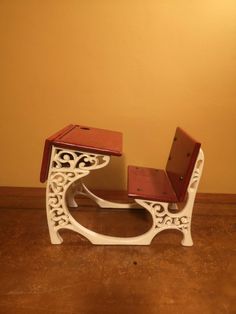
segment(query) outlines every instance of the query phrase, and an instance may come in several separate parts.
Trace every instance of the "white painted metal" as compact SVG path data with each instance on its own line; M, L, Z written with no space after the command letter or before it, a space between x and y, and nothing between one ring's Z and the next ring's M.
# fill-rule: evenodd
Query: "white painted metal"
M139 236L133 237L113 237L100 234L86 228L76 221L71 215L67 206L67 200L71 206L78 206L74 201L74 196L76 192L76 182L94 170L104 167L109 163L110 157L105 155L95 154L71 150L65 150L57 147L53 147L51 157L47 186L47 214L50 237L53 244L61 244L63 241L58 231L63 228L72 230L82 235L94 244L111 245L149 245L158 232L168 229L177 229L183 233L182 245L189 246L193 244L191 236L191 220L193 207L196 193L201 175L204 161L204 156L201 149L188 187L188 195L186 203L183 209L177 213L171 213L168 208L169 204L167 203L145 200L135 199L136 203L148 210L152 217L153 221L152 227L145 233ZM118 204L103 200L95 195L82 183L79 193L87 196L94 200L99 206L107 208L127 208L127 204ZM66 199L67 190L68 194Z
M102 208L140 208L140 206L136 203L135 202L131 203L120 203L108 201L101 198L96 195L89 190L84 183L80 179L80 188L76 187L72 188L72 191L70 188L70 192L67 198L69 207L78 207L78 205L74 199L76 195L81 195L85 196L89 198Z

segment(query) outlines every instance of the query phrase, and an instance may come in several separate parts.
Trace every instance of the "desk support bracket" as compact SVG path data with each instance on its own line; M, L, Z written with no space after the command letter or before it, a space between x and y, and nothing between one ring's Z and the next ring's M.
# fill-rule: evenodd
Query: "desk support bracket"
M100 198L91 192L81 181L82 178L88 175L90 171L99 169L104 167L110 162L110 156L64 149L53 146L51 156L47 185L46 196L46 203L47 217L51 243L54 244L59 244L63 242L63 240L59 234L59 229L69 229L81 234L87 238L93 243L102 244L104 240L105 244L109 244L116 237L109 237L98 234L80 225L72 216L69 211L69 206L77 207L77 204L74 199L75 195L79 194L88 197L97 203L101 208L125 208L140 207L137 203L128 204L118 203L107 201ZM80 190L76 189L80 183ZM115 241L118 245L120 241Z

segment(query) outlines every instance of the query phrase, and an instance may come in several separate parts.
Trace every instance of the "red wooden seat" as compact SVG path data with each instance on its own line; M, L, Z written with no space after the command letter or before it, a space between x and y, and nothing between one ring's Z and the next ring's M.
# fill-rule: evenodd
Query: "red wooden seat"
M201 144L195 140L184 131L178 127L175 134L165 170L146 168L133 166L129 166L128 171L128 195L133 198L159 201L164 202L180 202L184 200L186 195L187 190L192 174L199 152Z
M129 196L135 198L139 198L151 200L157 200L165 202L177 202L178 200L170 182L169 178L164 170L160 170L151 168L140 167L132 166L128 166L128 190Z

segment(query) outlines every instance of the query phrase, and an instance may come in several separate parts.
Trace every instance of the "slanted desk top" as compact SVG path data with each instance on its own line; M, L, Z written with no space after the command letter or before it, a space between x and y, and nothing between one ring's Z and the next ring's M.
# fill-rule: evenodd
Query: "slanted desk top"
M64 128L53 135L46 139L45 143L42 163L40 177L40 182L45 182L47 179L48 173L51 154L52 145L63 148L84 151L92 153L99 154L121 156L122 154L122 133L103 129L93 128L85 126L75 125L69 125Z

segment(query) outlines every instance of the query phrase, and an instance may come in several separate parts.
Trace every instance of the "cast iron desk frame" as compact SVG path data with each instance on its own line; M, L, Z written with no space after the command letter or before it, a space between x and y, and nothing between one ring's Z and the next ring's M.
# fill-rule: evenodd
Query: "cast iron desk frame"
M189 246L193 245L191 234L191 227L192 211L196 193L201 175L204 159L203 151L200 149L192 172L187 191L187 198L183 209L177 213L173 213L170 209L177 208L177 204L172 202L166 202L140 198L134 198L135 202L126 204L107 201L100 198L91 192L82 181L82 178L88 175L91 171L100 169L108 165L111 156L122 156L122 134L117 132L75 125L69 125L46 140L41 171L41 183L47 180L46 203L47 218L51 243L54 244L61 244L63 240L58 231L64 229L73 230L88 239L91 243L99 245L149 245L154 237L161 231L169 229L177 229L183 233L182 245ZM83 195L93 199L101 208L132 208L140 206L146 209L151 214L153 222L152 227L145 233L141 235L133 237L119 237L109 236L97 233L83 226L70 215L69 207L78 207L74 199L77 194Z

